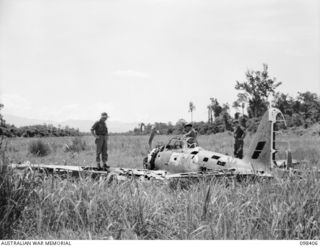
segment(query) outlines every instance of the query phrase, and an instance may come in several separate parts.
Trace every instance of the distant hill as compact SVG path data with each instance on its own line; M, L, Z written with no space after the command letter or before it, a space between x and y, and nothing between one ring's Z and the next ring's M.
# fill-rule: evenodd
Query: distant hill
M15 125L17 127L40 124L51 124L55 126L61 125L61 127L68 126L74 128L78 128L82 132L89 132L91 128L91 127L96 120L76 120L72 119L61 122L54 121L48 120L42 120L38 119L26 118L8 114L4 114L4 118L6 121L6 123ZM132 130L139 125L137 124L139 123L128 123L117 121L107 121L108 128L110 132L117 133L128 132L126 131Z

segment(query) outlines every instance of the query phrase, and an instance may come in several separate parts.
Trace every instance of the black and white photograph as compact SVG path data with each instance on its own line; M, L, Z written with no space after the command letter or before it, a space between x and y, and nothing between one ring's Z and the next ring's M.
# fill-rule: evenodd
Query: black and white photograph
M318 246L320 237L320 1L316 0L0 0L0 246L73 246L93 244L104 247L120 240L137 240L141 243L154 244L143 240L207 240L195 244L237 245L240 241L247 246L257 246L269 240L288 240L272 242L278 246ZM169 245L184 244L191 242L167 241ZM129 245L133 242L119 241Z

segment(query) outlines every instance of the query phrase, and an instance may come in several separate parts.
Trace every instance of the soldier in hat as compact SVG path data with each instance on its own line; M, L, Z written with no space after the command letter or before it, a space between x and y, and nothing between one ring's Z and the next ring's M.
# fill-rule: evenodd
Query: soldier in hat
M107 165L108 155L107 151L108 135L108 129L106 125L106 121L109 117L107 113L103 112L99 121L95 122L91 129L91 132L95 138L96 150L96 157L97 167L100 171L101 169L101 162L102 160L104 170L108 169L110 167Z
M234 133L234 156L237 158L242 159L243 157L243 152L244 140L246 133L245 134L245 129L243 125L243 121L235 120L235 122L234 122L236 125Z
M185 138L187 142L189 147L194 146L198 146L197 136L197 132L193 127L192 123L188 123L184 125L184 131L185 133L183 137Z

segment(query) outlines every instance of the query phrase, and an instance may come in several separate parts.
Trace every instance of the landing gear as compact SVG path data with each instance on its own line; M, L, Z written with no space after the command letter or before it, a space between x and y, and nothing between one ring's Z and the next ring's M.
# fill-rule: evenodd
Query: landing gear
M148 159L149 161L149 156L148 156L143 159L143 166L145 169L154 170L155 168L155 161L157 154L163 149L161 148L156 148L154 149L153 149L149 155L151 156L151 158L149 162Z
M149 168L148 157L145 157L143 160L143 168L146 169L151 169Z

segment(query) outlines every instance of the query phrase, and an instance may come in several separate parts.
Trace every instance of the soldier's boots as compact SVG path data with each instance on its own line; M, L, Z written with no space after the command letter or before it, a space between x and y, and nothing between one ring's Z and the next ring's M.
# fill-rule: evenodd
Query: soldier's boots
M111 167L109 166L105 163L104 162L103 167L101 167L100 163L97 163L97 170L100 171L105 171L109 169Z
M97 170L100 171L102 170L100 163L97 163Z
M103 165L103 170L105 170L105 171L109 169L111 167L109 166L105 163Z

